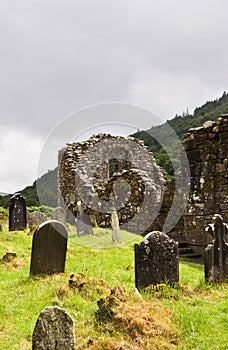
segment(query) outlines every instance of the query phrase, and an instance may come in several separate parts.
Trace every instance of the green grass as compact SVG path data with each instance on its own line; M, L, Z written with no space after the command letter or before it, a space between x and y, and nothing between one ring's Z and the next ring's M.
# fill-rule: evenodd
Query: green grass
M115 245L111 239L111 232L105 233L101 230L95 230L95 235L77 237L70 227L65 273L51 276L29 276L32 236L25 232L8 233L7 225L3 225L3 230L0 234L0 258L8 251L15 251L18 257L10 262L0 262L0 350L25 349L31 349L31 336L39 313L48 305L57 305L67 310L74 319L77 344L76 349L86 349L86 342L90 339L98 339L102 342L101 349L112 348L105 345L111 339L118 341L126 338L124 331L111 333L104 327L100 328L95 326L95 313L98 309L97 300L110 293L110 288L120 284L125 284L128 296L134 288L134 243L140 241L141 237L122 231L123 244ZM142 294L143 298L135 301L136 305L144 300L148 305L158 301L166 309L171 311L174 323L178 330L178 340L174 343L170 342L170 347L150 346L143 348L180 349L197 349L202 350L215 349L228 350L228 288L226 284L212 286L204 284L203 266L198 265L184 261L180 261L180 285L175 288L162 286L157 290L149 290ZM82 273L88 278L102 279L106 284L105 288L98 279L82 292L69 288L68 281L71 273Z

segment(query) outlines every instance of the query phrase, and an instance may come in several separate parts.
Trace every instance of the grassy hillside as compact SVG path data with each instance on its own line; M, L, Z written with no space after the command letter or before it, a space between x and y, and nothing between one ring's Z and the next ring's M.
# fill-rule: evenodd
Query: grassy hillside
M54 207L58 206L57 205L57 168L53 169L55 170L50 170L38 179L31 185L33 186L28 186L22 190L20 191L25 198L26 198L26 202L27 206L38 206L41 204L40 203L37 192L37 183L38 183L40 194L41 192L42 198L42 205L46 205ZM10 197L13 195L12 194L2 197L0 195L0 205L6 208L10 207L9 206Z
M100 230L95 232L95 236L79 238L72 226L68 226L69 235L66 266L65 273L48 276L29 276L29 272L32 238L27 232L8 232L5 217L1 215L4 232L0 232L0 258L8 251L17 252L17 258L10 261L0 260L0 349L9 350L26 350L31 349L31 339L36 320L39 314L46 306L56 305L67 310L75 321L76 350L89 349L94 350L103 349L112 350L116 349L145 350L157 349L208 350L227 350L228 338L228 284L210 286L203 282L203 266L198 265L184 261L180 261L180 285L174 288L170 288L164 285L156 290L148 288L140 297L134 294L134 244L142 238L122 231L123 236L127 235L126 243L117 246L112 242L110 232ZM74 275L69 285L70 274Z

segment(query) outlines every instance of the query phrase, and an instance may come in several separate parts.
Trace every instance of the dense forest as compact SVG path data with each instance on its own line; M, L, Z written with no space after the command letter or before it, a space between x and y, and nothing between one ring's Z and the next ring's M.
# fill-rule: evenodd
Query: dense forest
M178 157L179 149L177 139L171 134L169 132L172 128L180 140L182 139L184 134L191 128L202 126L205 121L217 119L220 115L228 113L228 93L224 92L221 98L211 101L206 102L204 105L195 109L193 114L189 114L188 112L183 112L182 115L177 115L172 119L168 120L162 125L152 127L152 128L146 131L139 131L132 135L131 136L138 138L144 141L145 144L151 152L153 152L157 162L165 171L168 176L172 176L174 173L173 165L178 168ZM36 180L33 184L20 191L25 197L28 206L37 206L40 204L37 192L37 182L39 186L39 190L42 194L42 205L57 206L57 167L53 170L50 170L40 178ZM168 147L170 158L164 149L157 140L150 135L158 135L164 139L168 140ZM0 195L0 206L8 207L9 201L11 195L3 196ZM171 128L167 128L167 124L171 127ZM171 157L172 163L170 160Z

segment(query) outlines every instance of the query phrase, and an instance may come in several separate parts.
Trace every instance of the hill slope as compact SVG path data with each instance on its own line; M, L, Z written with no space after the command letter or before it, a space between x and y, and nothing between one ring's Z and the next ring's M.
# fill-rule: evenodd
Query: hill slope
M21 191L20 191L22 194L26 199L27 206L38 206L41 204L40 203L37 192L37 182L38 184L40 193L42 194L42 205L47 205L55 207L57 206L57 166L54 170L50 170L35 181L34 182L31 186L28 186ZM6 208L9 206L9 201L12 194L2 197L0 197L0 206L2 206Z
M162 147L151 135L151 133L162 136L164 139L168 140L168 145L171 155L172 162L177 166L179 149L177 142L169 133L167 128L167 124L172 128L180 139L182 138L185 133L187 133L190 128L193 128L204 125L202 124L209 120L214 120L223 114L228 114L228 93L224 92L221 98L211 101L206 102L204 105L195 109L193 115L184 113L181 115L176 115L173 119L167 120L167 122L161 125L153 127L146 131L139 131L131 136L138 138L144 141L145 145L148 146L149 150L153 152L158 164L165 169L168 175L172 176L174 172L172 165L168 156L165 151Z

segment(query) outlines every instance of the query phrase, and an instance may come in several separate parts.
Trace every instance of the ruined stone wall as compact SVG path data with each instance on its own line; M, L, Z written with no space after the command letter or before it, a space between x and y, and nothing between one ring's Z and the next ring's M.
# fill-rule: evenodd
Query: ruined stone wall
M86 141L69 144L59 152L59 204L64 207L70 204L71 202L76 203L80 200L83 209L88 214L95 217L99 226L106 227L110 226L111 217L109 211L117 209L120 223L125 225L120 228L125 228L132 232L142 233L147 232L149 227L156 217L158 213L163 193L163 189L165 181L161 170L156 163L152 153L149 152L142 141L133 138L115 137L108 134L100 134L92 137ZM112 161L111 167L114 167L114 174L110 175L110 161Z
M214 214L217 213L221 214L226 222L228 218L228 175L227 171L228 157L228 115L224 115L213 122L206 122L203 127L190 129L183 142L190 164L191 178L191 185L188 203L183 217L184 225L184 233L186 238L189 243L198 246L205 246L211 238L205 232L205 226L210 223Z
M60 205L64 206L72 202L76 203L84 197L82 206L87 214L95 216L99 225L103 227L110 227L110 213L99 211L105 202L110 204L111 200L114 209L116 201L123 202L123 206L117 209L121 225L132 232L144 233L154 230L162 230L165 221L172 203L175 189L175 179L165 182L161 170L157 165L152 154L148 152L142 141L131 138L115 137L104 134L92 136L88 141L69 144L59 152L59 179ZM228 115L219 118L213 122L206 122L203 127L191 129L182 141L190 164L191 178L190 194L185 212L169 235L174 238L186 237L187 242L203 249L212 238L205 234L205 227L210 223L215 212L221 214L226 222L228 218L228 185L227 181L228 147ZM110 169L109 162L110 158L115 160L115 173L110 177ZM161 202L161 196L164 196L158 217L157 212ZM116 199L114 188L119 195ZM102 142L102 148L97 147Z

